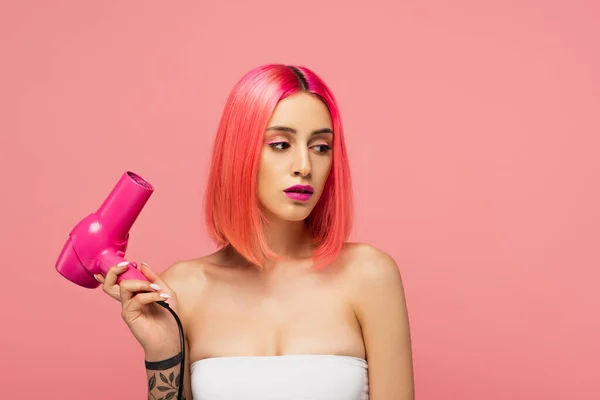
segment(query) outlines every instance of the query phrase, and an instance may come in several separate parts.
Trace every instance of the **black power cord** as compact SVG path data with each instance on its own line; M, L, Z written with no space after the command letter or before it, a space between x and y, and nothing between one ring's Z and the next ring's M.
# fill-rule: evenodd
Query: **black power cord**
M172 314L176 321L179 331L180 338L181 356L180 366L179 383L178 389L177 400L183 400L184 375L185 357L185 345L183 329L181 322L178 316L170 307L166 302L162 301L158 301L157 303L168 310Z

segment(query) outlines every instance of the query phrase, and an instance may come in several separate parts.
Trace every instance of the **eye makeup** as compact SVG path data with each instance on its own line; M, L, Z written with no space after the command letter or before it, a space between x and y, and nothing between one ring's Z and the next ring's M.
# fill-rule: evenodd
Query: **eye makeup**
M275 150L283 150L289 147L290 146L288 142L287 141L273 140L275 141L270 141L266 144Z
M313 146L310 147L313 148L322 148L322 150L317 152L324 154L332 150L332 148L329 144L325 143L321 143L323 144L317 144Z

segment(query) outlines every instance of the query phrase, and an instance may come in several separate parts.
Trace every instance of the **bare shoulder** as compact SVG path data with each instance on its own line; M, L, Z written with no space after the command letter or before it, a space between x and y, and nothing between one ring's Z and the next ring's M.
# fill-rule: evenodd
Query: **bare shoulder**
M368 243L347 243L344 248L343 255L344 262L349 276L357 285L376 285L381 284L389 286L398 290L402 290L402 279L400 269L398 265L392 256L386 252Z
M177 261L170 265L160 274L161 278L177 295L180 300L187 297L200 294L208 281L207 276L211 267L214 268L213 264L211 260L212 255L207 255L202 257L191 259L185 259Z
M386 252L370 244L364 243L347 243L342 254L346 278L351 289L354 308L357 316L362 324L369 320L368 313L375 311L382 312L386 310L390 312L397 312L405 308L405 297L403 280L399 266L393 257ZM390 301L397 307L392 311Z
M346 245L342 256L348 282L351 288L351 300L353 309L361 327L369 368L370 391L373 398L392 398L406 400L412 400L414 396L413 372L410 327L403 283L399 266L391 255L371 245L363 243L351 243Z
M192 259L188 260L180 260L175 262L169 266L160 274L162 279L175 291L179 288L183 289L190 281L201 276L203 269L203 264L200 259Z

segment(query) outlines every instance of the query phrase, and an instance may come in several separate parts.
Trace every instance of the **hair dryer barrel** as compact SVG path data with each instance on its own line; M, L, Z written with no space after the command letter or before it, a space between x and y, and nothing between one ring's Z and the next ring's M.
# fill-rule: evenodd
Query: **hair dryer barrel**
M113 238L119 240L125 240L131 228L147 202L154 190L152 185L135 173L128 171L123 174L121 178L101 205L96 213L99 223L110 232Z

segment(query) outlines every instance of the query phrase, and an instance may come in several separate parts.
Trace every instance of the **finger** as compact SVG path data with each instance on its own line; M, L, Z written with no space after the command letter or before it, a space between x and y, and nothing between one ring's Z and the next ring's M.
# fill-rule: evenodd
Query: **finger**
M104 275L100 274L94 274L94 278L99 282L103 284L103 291L115 300L120 301L120 297L119 290L118 286L114 285L110 287L104 285L105 281Z
M115 285L111 287L105 287L103 284L103 291L112 298L118 301L120 301L120 290L118 285ZM104 278L99 278L102 279Z
M103 291L110 296L120 301L120 290L117 284L118 275L122 274L124 272L128 269L128 262L124 262L111 267L104 278L103 287Z
M126 282L122 280L121 285L118 285L119 295L120 300L124 307L128 304L134 295L131 291L127 289L127 285L123 285L123 282Z
M130 293L135 293L145 291L158 291L162 289L158 284L146 281L130 279L126 279L128 280L123 280L120 284L120 286Z
M115 285L117 281L119 275L125 272L128 268L128 266L129 262L126 261L111 267L108 271L105 277L105 286L109 287Z
M127 303L123 303L123 314L131 312L137 312L145 305L160 301L165 301L171 297L169 294L160 292L149 292L147 293L140 293L135 296L132 300Z
M140 270L149 281L157 284L161 287L161 291L167 293L174 294L170 287L163 281L159 274L152 270L148 264L141 262Z
M119 291L119 297L124 306L135 296L142 292L146 291L151 292L157 291L162 289L158 284L151 282L139 280L130 279L126 279L121 281L119 285L117 285L115 289Z

